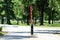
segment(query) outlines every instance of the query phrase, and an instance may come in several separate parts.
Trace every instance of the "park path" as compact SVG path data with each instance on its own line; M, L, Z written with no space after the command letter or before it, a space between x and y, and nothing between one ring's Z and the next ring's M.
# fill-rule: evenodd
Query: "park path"
M26 26L28 27L24 26L22 27L21 25L20 27L16 25L4 25L3 27L3 31L9 32L5 35L3 36L5 37L0 38L0 40L60 40L60 35L59 37L56 33L55 35L56 31L58 33L60 33L60 28L56 29L58 28L51 28L47 27L49 28L39 27L34 27L34 35L32 37L30 34L30 26Z

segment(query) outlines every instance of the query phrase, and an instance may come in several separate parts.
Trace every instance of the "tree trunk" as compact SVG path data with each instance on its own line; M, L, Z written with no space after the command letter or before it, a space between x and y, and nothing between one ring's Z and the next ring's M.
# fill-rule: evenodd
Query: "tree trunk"
M40 20L41 24L39 25L43 25L43 20L44 12L43 14L44 10L44 6L40 7L42 8L41 11Z
M17 24L18 26L19 22L17 19Z
M49 16L48 21L49 24L51 24L52 12L50 8L50 11L48 15Z
M7 24L10 24L11 25L10 19L8 17L7 19Z
M27 18L27 25L29 25L29 20Z
M52 20L52 25L54 21L55 11L54 9L52 12L52 18L51 16Z
M4 22L4 20L2 16L1 23L2 25Z
M48 23L51 24L51 18L49 14Z
M29 17L27 15L26 19L27 17L27 25L29 25Z

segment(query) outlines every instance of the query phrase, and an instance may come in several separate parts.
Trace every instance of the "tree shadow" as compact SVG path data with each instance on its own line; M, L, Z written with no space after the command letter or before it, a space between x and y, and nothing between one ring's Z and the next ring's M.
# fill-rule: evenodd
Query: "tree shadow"
M6 40L14 40L12 39L18 40L26 38L37 38L37 37L29 35L5 35L3 38ZM34 33L46 34L60 34L60 30L35 30ZM9 32L12 33L23 34L27 33L25 34L32 33L30 32Z
M60 30L35 30L38 31L39 33L43 33L54 34L60 34Z
M11 40L15 39L16 40L26 38L37 38L33 36L29 36L19 35L5 35L3 38L7 40Z
M34 33L38 33L47 34L60 34L60 30L35 30ZM32 32L30 32L11 32L14 33L27 33L25 34L30 33Z

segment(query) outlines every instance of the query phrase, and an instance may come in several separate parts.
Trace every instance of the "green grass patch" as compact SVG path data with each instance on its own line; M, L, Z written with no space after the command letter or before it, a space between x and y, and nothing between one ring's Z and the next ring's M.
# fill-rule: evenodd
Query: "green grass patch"
M60 27L60 23L59 22L55 22L52 24L48 24L48 22L44 22L44 25L42 26L47 27ZM21 23L21 21L19 21L18 25L21 26L31 26L26 24L28 23L23 23L25 22ZM17 21L15 20L11 20L11 24L13 25L17 25ZM39 27L40 27L40 22L36 22L38 23L34 24L34 26Z
M52 24L44 23L44 26L51 27L60 27L60 23L56 22L55 22Z

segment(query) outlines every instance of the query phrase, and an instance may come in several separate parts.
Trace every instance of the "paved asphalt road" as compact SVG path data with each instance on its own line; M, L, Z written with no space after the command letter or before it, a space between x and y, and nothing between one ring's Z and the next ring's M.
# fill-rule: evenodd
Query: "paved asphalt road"
M3 29L3 31L9 32L7 34L0 38L0 40L60 40L60 37L57 35L55 35L60 33L60 28L56 29L58 28L51 28L47 27L49 28L39 27L34 27L34 35L32 37L30 33L31 33L30 30L31 29L30 26L25 27L27 26L25 26L21 27L23 26L11 25L2 25Z

